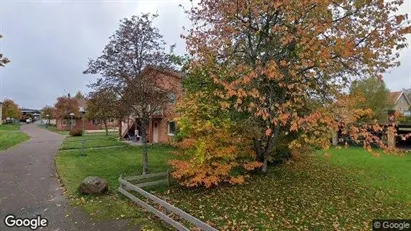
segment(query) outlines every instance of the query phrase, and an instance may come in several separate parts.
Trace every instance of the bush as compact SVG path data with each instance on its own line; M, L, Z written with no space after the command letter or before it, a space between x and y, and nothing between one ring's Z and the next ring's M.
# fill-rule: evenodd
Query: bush
M74 129L70 130L69 134L71 135L69 136L82 136L82 130L80 129Z
M292 156L292 150L288 147L291 142L299 137L299 134L296 132L289 132L287 135L283 133L279 135L278 139L277 144L272 150L269 157L269 162L272 164L278 164L283 162L291 158Z

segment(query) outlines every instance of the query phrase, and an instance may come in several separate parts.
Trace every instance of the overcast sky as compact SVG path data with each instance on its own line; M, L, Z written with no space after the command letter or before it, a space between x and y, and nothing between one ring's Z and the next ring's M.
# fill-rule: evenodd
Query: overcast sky
M182 4L188 7L190 4L188 0L152 0L148 1L138 0L121 1L91 0L67 0L63 1L53 0L0 0L0 33L4 36L0 41L0 52L7 56L11 61L6 67L0 69L0 101L9 98L14 100L22 107L39 109L46 105L54 105L56 97L69 93L74 94L78 91L88 92L86 85L96 78L91 75L83 75L82 73L86 68L88 58L95 58L100 55L103 48L108 41L108 37L112 35L117 28L122 18L149 12L158 12L159 16L155 22L168 45L177 44L176 50L177 54L185 54L185 43L180 37L183 25L188 27L189 23L181 8L177 5ZM411 87L411 48L407 48L401 55L402 66L394 69L385 75L385 79L389 88L393 90L398 90ZM411 14L411 0L406 0L400 11Z

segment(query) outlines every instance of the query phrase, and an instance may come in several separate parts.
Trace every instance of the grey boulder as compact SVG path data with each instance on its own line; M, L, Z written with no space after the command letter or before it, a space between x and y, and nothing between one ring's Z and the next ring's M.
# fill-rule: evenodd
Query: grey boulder
M80 185L79 188L80 193L85 194L89 194L96 195L105 193L108 189L108 183L105 179L95 176L90 176L86 178L85 178Z

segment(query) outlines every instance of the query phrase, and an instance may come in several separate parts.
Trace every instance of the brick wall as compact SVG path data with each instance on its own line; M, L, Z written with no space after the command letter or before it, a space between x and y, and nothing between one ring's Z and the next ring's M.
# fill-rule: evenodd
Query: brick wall
M84 122L84 126L85 130L98 130L105 129L103 123L96 124L95 122L93 125L93 122L88 120L85 120ZM62 119L56 119L56 125L57 129L62 130L70 130L70 119L66 119L66 125L64 126L62 122ZM80 119L73 119L74 122L73 129L82 129L82 120ZM107 124L109 129L111 128L115 128L118 125L116 120L113 121L115 122L110 122Z

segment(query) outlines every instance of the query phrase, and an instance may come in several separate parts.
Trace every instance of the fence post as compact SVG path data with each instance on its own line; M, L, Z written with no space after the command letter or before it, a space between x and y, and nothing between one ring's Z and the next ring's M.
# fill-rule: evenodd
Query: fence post
M170 173L168 169L167 172L167 186L170 186Z
M338 144L338 134L337 130L333 129L332 130L332 146L337 146Z
M387 136L387 140L388 148L392 149L396 147L396 142L395 135L393 129L393 127L388 127Z

